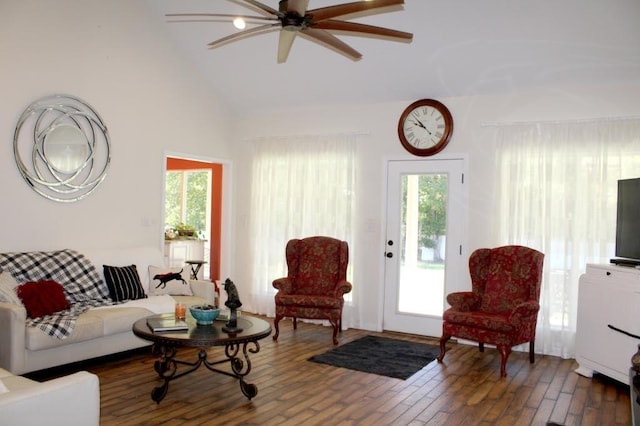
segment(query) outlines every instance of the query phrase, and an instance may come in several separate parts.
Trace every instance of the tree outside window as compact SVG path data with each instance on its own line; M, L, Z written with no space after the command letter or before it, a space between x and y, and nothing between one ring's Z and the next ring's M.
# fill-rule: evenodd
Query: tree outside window
M446 233L446 217L448 176L445 174L427 174L418 176L417 186L418 214L417 220L418 224L418 246L422 249L433 249L434 253L433 263L441 263L445 260L440 255L443 242L442 238ZM403 222L407 217L406 213L408 192L409 188L407 179L403 179L402 186L403 195L402 212ZM407 223L402 223L403 230L402 235L406 235ZM406 246L402 241L402 247Z
M172 229L181 223L190 226L194 228L198 236L205 238L208 231L208 219L209 217L208 200L211 189L211 170L177 170L175 171L167 171L166 175L165 202L165 229Z

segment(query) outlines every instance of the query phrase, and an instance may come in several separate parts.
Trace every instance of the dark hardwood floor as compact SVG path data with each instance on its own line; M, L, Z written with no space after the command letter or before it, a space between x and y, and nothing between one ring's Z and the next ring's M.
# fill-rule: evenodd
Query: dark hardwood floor
M258 395L250 401L241 393L238 383L233 378L213 373L204 368L171 382L166 398L158 405L150 399L151 390L160 383L153 368L155 357L146 349L31 375L39 380L67 373L73 369L85 369L99 375L101 395L101 425L305 425L545 425L548 421L566 425L631 425L629 387L601 376L590 379L575 374L576 361L538 355L533 365L529 364L527 353L515 352L510 355L506 379L499 376L500 357L494 348L487 348L483 354L474 346L451 343L443 364L432 362L406 381L309 362L308 357L332 349L330 328L299 322L297 331L293 332L291 321L281 321L279 342L273 342L271 337L261 340L259 353L251 355L252 369L246 380L258 386ZM393 333L378 333L352 329L341 332L341 344L369 334L437 344L436 339ZM196 358L197 352L193 349L182 349L179 358ZM221 347L208 350L211 355L222 354Z

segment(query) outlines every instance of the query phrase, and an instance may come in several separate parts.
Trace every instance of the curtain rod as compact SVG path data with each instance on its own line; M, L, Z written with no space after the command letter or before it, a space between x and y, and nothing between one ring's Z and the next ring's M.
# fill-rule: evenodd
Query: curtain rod
M598 117L586 119L551 120L529 121L499 122L484 122L479 125L482 127L503 127L524 125L543 124L579 124L599 122L626 121L640 120L640 116L621 116L619 117Z
M307 138L330 137L351 137L355 136L357 137L368 136L372 135L370 131L354 131L352 132L321 133L311 134L295 134L271 135L250 137L241 139L244 142L252 142L257 140L268 139L280 139L285 138L289 139L294 138Z

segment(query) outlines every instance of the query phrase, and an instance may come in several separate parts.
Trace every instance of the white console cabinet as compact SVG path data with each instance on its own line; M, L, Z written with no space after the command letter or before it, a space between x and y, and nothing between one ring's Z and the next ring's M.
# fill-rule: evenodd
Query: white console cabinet
M590 377L597 372L617 380L624 384L628 384L632 356L637 352L640 339L640 270L630 267L611 265L587 265L586 273L581 276L579 282L576 346L576 359L579 365L576 372L584 376Z

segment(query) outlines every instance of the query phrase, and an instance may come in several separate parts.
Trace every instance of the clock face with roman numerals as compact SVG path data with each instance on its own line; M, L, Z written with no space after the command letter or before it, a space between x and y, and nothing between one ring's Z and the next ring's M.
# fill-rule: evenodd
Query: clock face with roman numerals
M452 116L447 107L438 101L430 99L424 99L415 102L408 106L401 115L398 125L398 133L401 143L406 150L415 155L422 156L431 156L441 151L448 143L451 137L453 129L453 121Z

